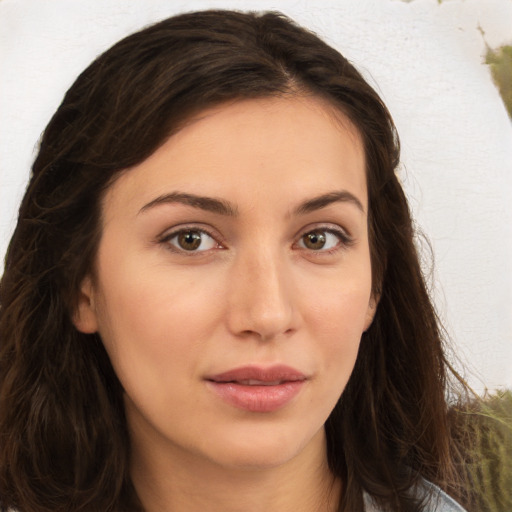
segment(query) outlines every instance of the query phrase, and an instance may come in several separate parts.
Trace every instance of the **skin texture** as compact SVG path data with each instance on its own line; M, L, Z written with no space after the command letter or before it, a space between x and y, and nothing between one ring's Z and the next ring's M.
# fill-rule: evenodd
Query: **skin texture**
M318 98L296 96L235 102L202 112L142 163L122 174L106 193L103 206L103 230L93 276L85 278L74 324L83 332L99 332L125 391L126 412L132 443L132 473L135 486L147 511L236 511L285 510L308 511L334 509L342 485L331 478L326 462L324 424L344 388L354 366L362 332L370 325L374 311L367 227L367 199L364 153L358 133L347 120ZM284 406L273 412L250 412L227 403L209 389L207 377L249 364L264 368L285 363L307 376L299 393ZM230 204L228 212L206 211L205 202L177 201L175 193L205 196ZM195 251L180 248L179 231L189 229L202 243ZM337 201L296 210L313 198L343 191ZM325 236L325 246L311 248L305 233Z

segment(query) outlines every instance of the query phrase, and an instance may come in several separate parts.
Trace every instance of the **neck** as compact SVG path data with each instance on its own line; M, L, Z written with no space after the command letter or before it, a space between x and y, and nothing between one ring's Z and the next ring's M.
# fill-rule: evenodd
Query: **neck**
M132 449L132 478L137 492L146 512L241 512L262 512L270 510L274 512L334 512L338 510L341 487L328 468L325 445L325 435L323 429L295 458L276 467L226 467L190 454L175 446L153 451L144 443L144 450L138 450L136 442Z

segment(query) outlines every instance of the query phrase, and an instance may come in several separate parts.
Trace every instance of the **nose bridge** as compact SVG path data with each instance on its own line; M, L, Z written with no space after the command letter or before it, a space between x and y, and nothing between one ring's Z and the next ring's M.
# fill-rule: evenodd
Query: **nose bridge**
M264 339L272 338L293 330L295 309L292 298L292 289L291 276L286 264L286 256L275 247L270 246L260 247L241 252L236 259L230 290L229 312L228 316L231 330L237 334L247 335L252 334Z

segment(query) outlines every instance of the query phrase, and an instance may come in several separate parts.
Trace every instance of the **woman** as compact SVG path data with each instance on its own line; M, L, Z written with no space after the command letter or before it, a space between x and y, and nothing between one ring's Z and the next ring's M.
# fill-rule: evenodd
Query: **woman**
M459 495L454 443L451 438L445 399L447 366L436 319L419 266L406 199L394 173L400 155L393 121L379 97L342 55L281 15L207 11L173 17L126 38L100 57L77 79L46 129L6 259L1 288L0 494L4 510L34 511L231 510L257 511L462 510L440 488Z

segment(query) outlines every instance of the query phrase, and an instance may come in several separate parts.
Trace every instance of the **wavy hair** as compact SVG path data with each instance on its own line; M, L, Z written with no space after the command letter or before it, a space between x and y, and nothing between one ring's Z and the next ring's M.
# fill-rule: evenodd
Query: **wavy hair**
M125 38L95 60L74 82L45 130L9 248L0 285L0 496L2 511L12 507L24 512L142 511L129 476L129 442L122 397L123 391L98 336L79 333L71 322L82 280L91 269L101 234L101 199L118 174L145 160L196 113L211 106L240 99L303 94L322 96L356 126L364 142L369 203L368 223L374 295L381 297L374 320L362 339L353 375L326 424L328 459L332 473L343 480L344 488L340 511L363 510L363 491L387 510L420 511L421 503L410 492L424 478L454 493L456 482L446 399L447 363L436 317L420 266L408 204L395 173L399 160L399 141L391 116L376 92L340 53L281 14L205 11L172 17Z

